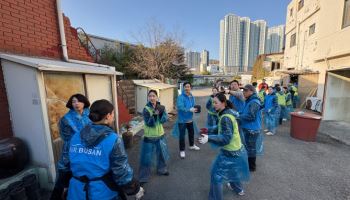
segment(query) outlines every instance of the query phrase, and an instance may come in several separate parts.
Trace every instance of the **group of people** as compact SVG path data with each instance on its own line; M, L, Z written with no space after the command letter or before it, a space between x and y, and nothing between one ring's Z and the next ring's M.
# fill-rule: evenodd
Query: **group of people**
M275 86L268 86L268 85L263 78L263 82L257 87L258 91L259 89L258 96L263 106L264 116L264 124L265 128L264 132L268 135L276 135L276 128L281 125L283 121L286 121L290 119L290 114L296 107L299 101L298 91L297 87L292 84L288 84L288 87L283 87L276 83ZM258 84L254 81L253 85L255 88Z
M127 199L126 195L135 195L135 199L141 199L145 192L142 186L148 182L151 175L151 170L155 154L157 174L161 176L169 176L168 165L169 153L163 125L169 118L164 106L159 101L157 91L151 89L148 93L148 102L143 110L144 126L144 132L140 154L140 159L137 179L128 161L122 139L113 129L114 115L114 107L108 100L97 100L91 106L88 100L84 95L76 94L69 98L66 106L70 110L61 119L59 125L60 134L63 141L62 153L57 167L58 175L51 199L60 199L65 198L74 200L87 199ZM279 87L272 88L264 84L257 93L255 86L248 84L241 91L238 81L234 80L230 84L230 89L219 93L217 88L213 88L206 106L208 112L207 127L199 130L194 116L202 111L201 106L196 104L195 98L191 92L192 86L190 82L183 83L183 90L177 99L177 119L171 134L179 140L179 157L184 160L186 156L185 136L187 132L189 143L188 149L196 151L201 150L195 143L195 135L198 135L198 143L203 144L210 143L212 147L220 149L211 169L211 182L209 196L210 200L223 200L223 185L227 181L227 187L239 195L245 195L242 181L248 181L251 172L256 170L256 156L262 154L263 148L262 121L262 113L264 113L265 125L272 125L267 123L266 118L274 119L274 126L266 126L271 133L276 129L277 112L282 120L286 115L279 114L291 108L289 93L282 94L283 90ZM284 103L276 93L281 94L285 99Z

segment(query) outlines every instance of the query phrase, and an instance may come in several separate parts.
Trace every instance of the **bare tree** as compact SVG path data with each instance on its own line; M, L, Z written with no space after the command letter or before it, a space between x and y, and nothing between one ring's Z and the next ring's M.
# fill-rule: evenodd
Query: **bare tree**
M166 32L163 26L153 21L147 25L146 28L140 31L137 37L135 37L139 44L135 49L133 56L131 60L130 65L131 69L138 74L140 78L156 78L161 80L164 82L165 78L177 79L182 77L189 73L188 69L184 63L184 50L182 47L182 35L175 31L173 32Z

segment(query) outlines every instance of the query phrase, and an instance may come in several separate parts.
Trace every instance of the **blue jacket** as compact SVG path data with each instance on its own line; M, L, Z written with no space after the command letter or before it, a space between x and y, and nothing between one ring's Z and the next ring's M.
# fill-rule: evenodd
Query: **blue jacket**
M238 112L242 112L244 108L245 104L245 102L242 95L242 98L236 97L238 96L230 95L229 99L234 105Z
M251 130L261 130L261 111L260 109L261 105L260 100L255 92L253 95L251 95L247 100L246 98L246 103L244 108L242 112L240 114L239 118L241 122L240 124L242 128L248 129Z
M73 136L71 140L69 155L70 164L73 177L87 176L90 179L101 177L107 173L112 172L113 181L120 186L125 185L132 181L133 175L133 171L128 162L127 154L126 154L123 143L122 138L109 127L105 125L97 125L93 124L85 127L80 133ZM112 199L117 197L118 193L109 189L101 179L96 181L91 181L89 185L89 199ZM85 199L84 183L81 182L74 177L70 181L68 193L68 199L76 200Z
M271 94L269 94L265 96L264 105L265 112L275 112L278 107L278 102L277 97L274 92Z
M143 116L145 124L150 127L154 127L157 121L158 121L162 124L166 122L168 120L168 116L166 112L166 110L164 110L164 112L158 116L151 116L147 109L145 107L143 111ZM153 106L151 102L149 102L145 105L151 108L153 108ZM160 102L157 102L157 104L160 104Z
M69 160L65 158L67 158L68 157L70 141L72 137L75 133L79 133L85 126L91 124L91 122L88 116L89 116L89 110L90 109L86 108L83 111L82 115L81 115L74 110L72 109L67 112L61 119L59 123L59 129L61 138L63 141L62 151L60 160L58 162L58 170L67 171L69 171Z
M193 120L193 114L190 110L195 104L195 98L194 98L191 93L189 96L186 95L184 91L183 91L181 95L177 98L178 119L178 123L185 123Z

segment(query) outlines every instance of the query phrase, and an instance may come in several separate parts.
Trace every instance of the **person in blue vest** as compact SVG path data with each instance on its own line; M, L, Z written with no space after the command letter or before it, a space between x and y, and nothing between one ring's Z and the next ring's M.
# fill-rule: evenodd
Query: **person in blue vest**
M190 146L189 147L190 150L196 150L196 151L200 150L200 148L194 144L194 134L199 132L197 127L193 119L193 114L197 112L198 110L195 106L195 99L191 92L192 87L191 83L187 82L186 81L183 85L183 89L182 94L178 97L177 102L178 117L177 121L174 126L173 132L173 136L178 137L179 137L180 158L183 159L185 158L185 141L186 129L187 129L189 141Z
M103 99L95 101L91 106L89 117L93 123L84 127L79 134L73 135L70 144L69 154L70 168L72 172L72 177L70 180L68 191L68 200L121 199L126 199L125 194L130 195L135 195L136 199L140 199L144 195L144 190L139 184L137 180L133 178L133 171L128 162L128 158L125 151L122 138L112 129L114 118L114 106L108 101Z
M63 144L60 158L57 165L58 173L57 179L52 193L51 194L51 200L58 200L62 199L64 189L69 186L66 184L71 177L71 172L69 166L69 161L70 160L66 159L69 152L70 141L72 137L75 133L79 133L82 129L82 128L91 123L91 122L88 116L89 112L90 103L88 99L84 95L80 94L75 94L71 96L65 106L70 110L59 120L59 130L60 136L63 141Z
M279 119L279 109L278 100L273 88L273 87L270 86L268 89L268 93L265 97L264 106L264 123L265 127L266 135L273 135L276 133L277 121L278 117Z
M213 100L215 96L218 92L218 89L214 87L213 89L212 87L212 96L211 94L206 104L206 107L208 111L207 120L207 128L210 129L216 126L217 126L218 120L218 116L215 109L213 104Z
M239 82L236 80L234 80L230 82L230 89L229 93L230 95L229 99L233 104L237 110L238 112L242 112L242 109L243 111L245 105L245 101L244 96L241 90L240 91Z
M263 138L261 132L262 127L261 124L261 103L258 97L254 86L248 84L244 86L243 93L246 100L245 106L239 117L242 131L245 139L245 143L248 154L249 170L254 172L256 169L256 156L262 154L263 148Z
M224 182L228 182L228 187L236 193L241 196L245 194L241 182L249 180L249 175L247 151L241 141L237 122L232 111L232 103L226 99L225 95L221 93L215 94L214 103L215 110L218 112L219 118L218 127L215 134L202 134L199 139L199 143L204 144L208 142L212 143L214 145L221 147L220 152L213 163L211 171L211 180L209 196L209 200L223 200L223 186Z
M166 122L168 118L165 108L158 100L158 96L157 91L151 89L148 93L148 102L143 111L143 116L145 125L144 128L144 134L140 158L139 179L140 183L147 183L151 173L151 169L153 158L154 153L156 154L157 164L157 174L162 175L168 176L169 174L166 163L169 159L169 155L168 150L166 139L164 135L164 129L162 124Z

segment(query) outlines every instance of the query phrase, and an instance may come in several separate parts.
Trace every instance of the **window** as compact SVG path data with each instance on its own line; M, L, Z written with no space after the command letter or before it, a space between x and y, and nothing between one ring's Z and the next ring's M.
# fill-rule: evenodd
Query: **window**
M309 35L311 35L315 33L315 24L312 24L309 28Z
M291 8L290 11L290 17L294 16L293 15L293 8Z
M304 0L300 0L298 3L298 11L302 9L304 5Z
M290 43L290 47L292 47L296 45L296 33L292 34L294 35L291 35Z
M344 28L348 26L350 26L350 0L345 0L344 13L343 18L343 22L342 27Z

